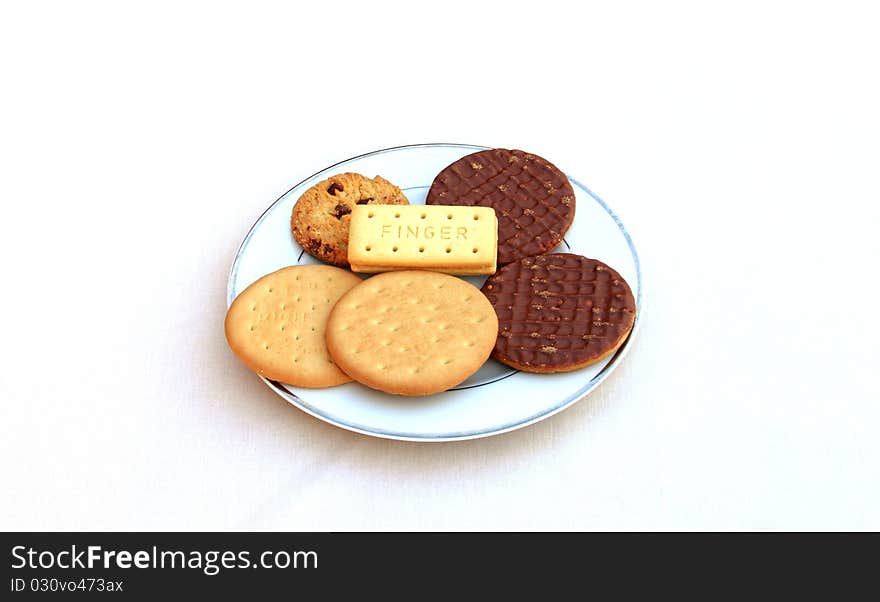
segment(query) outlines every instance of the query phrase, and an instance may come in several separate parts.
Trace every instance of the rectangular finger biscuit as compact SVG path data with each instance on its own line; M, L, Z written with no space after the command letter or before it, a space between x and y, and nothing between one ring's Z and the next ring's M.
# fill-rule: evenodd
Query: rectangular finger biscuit
M396 206L392 205L356 205L352 209L348 250L348 258L352 271L370 273L404 269L425 269L456 275L493 274L496 270L498 220L492 207L425 205Z

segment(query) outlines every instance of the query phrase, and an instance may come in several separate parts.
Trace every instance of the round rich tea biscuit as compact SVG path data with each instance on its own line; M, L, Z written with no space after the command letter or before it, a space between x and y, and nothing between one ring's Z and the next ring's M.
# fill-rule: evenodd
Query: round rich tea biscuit
M505 364L523 371L542 373L563 372L578 369L598 361L615 352L626 339L633 327L636 309L634 296L627 282L612 268L600 261L569 253L558 253L525 258L505 266L485 281L482 290L494 307L498 317L500 330L492 357Z
M459 278L430 271L406 270L385 273L369 278L345 294L333 308L327 326L327 346L333 359L351 377L368 386L388 393L406 395L427 395L442 392L461 383L477 371L488 358L497 337L498 322L491 304L477 288Z
M305 191L295 204L291 217L291 229L295 240L311 255L323 261L343 267L348 267L348 239L352 207L356 205L377 204L408 205L409 201L397 186L379 176L371 179L356 173L343 173L324 180Z
M225 321L225 332L229 346L239 359L258 374L270 379L301 387L320 388L338 385L353 380L335 365L326 348L325 331L328 317L333 306L344 293L361 282L361 278L345 270L325 265L305 265L287 267L260 278L239 294L228 309Z
M553 164L539 156L519 150L491 149L470 154L452 163L437 174L427 195L426 205L450 205L483 206L494 208L498 219L498 264L503 265L523 258L547 252L559 244L572 223L575 215L575 193L567 177Z

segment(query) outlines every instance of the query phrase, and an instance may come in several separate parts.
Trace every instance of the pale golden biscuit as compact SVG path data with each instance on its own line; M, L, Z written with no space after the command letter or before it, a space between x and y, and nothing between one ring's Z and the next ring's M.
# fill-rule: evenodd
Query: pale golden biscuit
M379 272L410 268L424 269L459 275L493 274L496 269L497 245L497 220L494 209L487 207L429 206L355 206L351 215L348 257L352 270L359 272Z
M345 270L325 265L305 265L287 267L260 278L239 294L228 309L225 322L225 332L229 346L242 362L260 375L270 379L301 387L320 388L338 385L353 380L335 365L326 348L325 333L328 315L336 302L344 293L361 282L361 278Z
M345 294L333 308L327 326L327 346L334 361L351 377L368 386L388 393L407 395L428 395L444 391L461 383L478 370L488 358L497 338L498 324L495 312L486 297L474 286L456 277L429 271L409 270L388 272L369 278Z
M341 173L322 181L305 191L297 201L291 215L291 229L295 240L311 255L321 260L344 267L348 265L347 252L351 213L355 207L367 205L372 206L385 204L396 205L408 205L409 201L397 186L379 176L372 178L356 173Z

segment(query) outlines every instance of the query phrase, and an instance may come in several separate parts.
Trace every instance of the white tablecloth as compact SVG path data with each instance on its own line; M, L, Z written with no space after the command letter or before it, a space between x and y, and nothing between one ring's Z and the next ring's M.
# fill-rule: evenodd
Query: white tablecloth
M141 13L116 5L4 6L0 18L4 90L0 102L0 197L3 207L2 380L0 529L127 530L620 529L880 529L880 423L876 268L880 214L877 37L870 19L845 5L819 9L761 3L714 12L704 5L620 7L574 13L552 2L531 16L465 4L422 16L389 4L276 9L183 5ZM641 255L646 283L644 325L623 365L586 400L535 426L486 440L418 445L356 435L318 421L282 401L232 356L224 341L225 286L232 256L251 224L274 199L308 174L355 154L399 144L437 141L521 148L543 155L599 193L626 223Z

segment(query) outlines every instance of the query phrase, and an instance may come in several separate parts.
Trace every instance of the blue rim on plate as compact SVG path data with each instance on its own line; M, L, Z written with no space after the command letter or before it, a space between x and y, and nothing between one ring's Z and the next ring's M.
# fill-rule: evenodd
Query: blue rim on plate
M319 419L344 429L366 435L397 440L424 442L441 442L474 439L505 433L531 425L562 411L585 397L608 377L629 350L644 313L643 296L643 281L639 258L629 233L613 210L596 194L584 185L566 174L570 182L591 198L612 218L624 237L632 256L636 273L636 317L630 333L627 338L604 368L576 392L557 403L533 415L517 421L479 430L431 434L411 433L403 431L390 431L356 424L321 410L289 391L279 382L260 377L277 394L301 410ZM344 164L367 157L410 148L437 147L452 147L470 150L474 152L494 148L478 145L447 143L426 143L391 147L351 157L324 168L302 180L279 197L265 210L251 227L235 254L229 275L227 290L227 307L235 299L234 288L239 260L254 232L266 216L295 189L311 179Z

